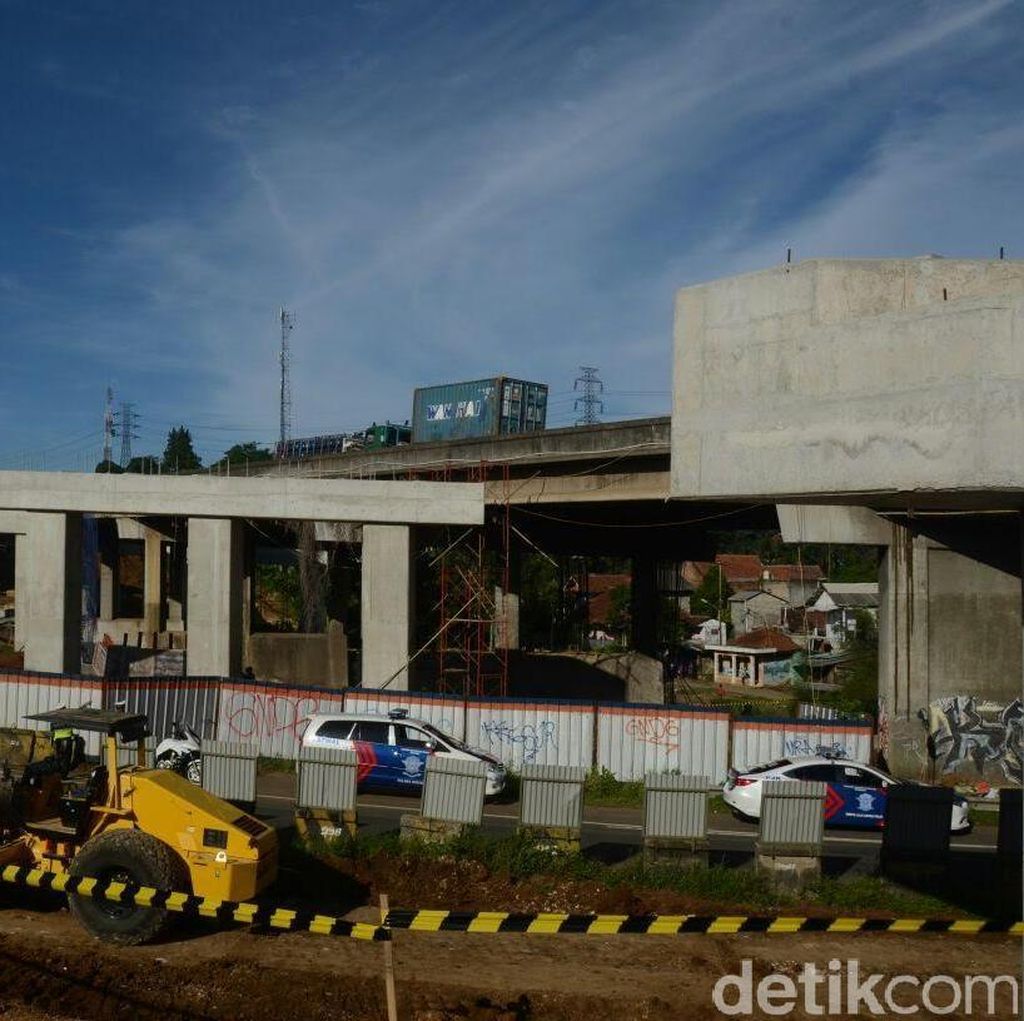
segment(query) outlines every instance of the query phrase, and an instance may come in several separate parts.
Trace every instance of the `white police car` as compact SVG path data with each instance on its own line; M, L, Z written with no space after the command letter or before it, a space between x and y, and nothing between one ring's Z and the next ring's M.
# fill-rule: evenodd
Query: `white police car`
M777 760L739 772L731 768L723 790L723 798L734 811L751 819L760 819L761 810L762 780L783 780L823 781L827 784L824 811L826 825L840 825L879 829L884 823L889 786L901 783L875 767L847 760L822 756L795 756ZM951 817L951 832L964 832L970 828L967 800L955 794Z
M404 793L418 793L422 786L427 760L430 755L446 756L459 759L483 761L487 764L486 796L494 796L504 790L507 772L501 762L481 750L475 749L423 721L409 718L405 710L393 710L386 716L364 713L325 713L310 716L301 742L304 747L354 750L358 761L357 782L360 789L389 790Z

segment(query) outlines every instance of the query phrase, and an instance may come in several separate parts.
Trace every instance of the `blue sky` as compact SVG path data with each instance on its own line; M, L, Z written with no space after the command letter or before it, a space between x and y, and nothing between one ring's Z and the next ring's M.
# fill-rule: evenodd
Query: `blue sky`
M551 425L572 424L572 383L580 364L599 366L607 387L606 418L668 413L673 291L684 284L778 263L791 245L796 257L940 254L969 257L1024 256L1024 4L1005 2L615 2L214 0L171 4L109 0L0 0L0 338L0 467L91 468L100 454L104 389L109 383L142 414L135 453L160 451L169 425L187 423L207 460L238 440L274 441L277 430L277 307L294 310L294 433L346 430L410 415L414 386L505 372L551 384Z

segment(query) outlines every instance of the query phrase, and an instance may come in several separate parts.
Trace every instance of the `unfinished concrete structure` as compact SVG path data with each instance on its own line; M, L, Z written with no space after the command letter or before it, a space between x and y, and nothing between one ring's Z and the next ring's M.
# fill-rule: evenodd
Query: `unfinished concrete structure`
M677 297L674 410L672 428L672 496L678 499L769 500L777 504L786 541L877 544L885 547L880 580L880 730L889 764L902 773L1020 781L1022 668L1021 513L1024 503L1024 261L965 261L931 257L905 260L816 260L682 289Z
M360 521L370 539L363 552L364 587L373 597L372 623L364 636L364 657L374 678L394 677L392 687L401 686L410 643L408 532L416 524L480 524L483 520L482 485L374 481L4 472L0 474L0 531L16 535L17 643L24 648L26 670L77 673L80 667L82 513L142 518L187 518L187 589L188 673L193 676L228 676L240 673L242 648L242 523L246 520ZM147 619L161 604L146 596ZM146 573L158 580L158 569Z

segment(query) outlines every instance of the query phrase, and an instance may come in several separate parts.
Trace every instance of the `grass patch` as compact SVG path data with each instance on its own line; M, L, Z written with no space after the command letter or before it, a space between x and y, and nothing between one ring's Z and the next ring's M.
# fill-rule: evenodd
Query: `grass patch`
M587 776L584 788L584 804L594 806L623 807L641 807L643 803L644 785L643 781L619 781L611 771L605 768L594 768Z
M294 759L288 759L265 756L259 756L257 760L257 773L295 773L296 769L296 764Z
M714 905L718 912L800 913L810 909L845 915L876 913L889 916L912 917L964 915L964 911L935 896L909 890L880 877L860 876L845 878L821 877L799 894L777 888L768 875L750 868L732 868L718 865L681 868L670 865L645 865L640 855L618 865L608 865L580 853L551 850L527 835L489 836L474 828L447 843L401 842L397 831L369 836L346 837L297 846L298 853L332 857L372 866L378 857L414 869L417 862L451 865L453 860L482 865L489 876L515 883L537 879L583 881L613 890L626 890L656 900L658 890L683 895Z
M999 813L998 809L994 809L978 808L972 805L969 810L969 818L972 825L976 827L984 827L997 828L999 824Z

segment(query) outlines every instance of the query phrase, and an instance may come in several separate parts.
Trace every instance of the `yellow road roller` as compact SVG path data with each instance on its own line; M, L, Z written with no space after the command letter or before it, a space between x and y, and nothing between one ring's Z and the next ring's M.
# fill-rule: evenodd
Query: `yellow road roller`
M272 827L188 782L173 771L146 768L144 740L149 734L146 716L110 710L85 708L55 710L27 718L50 725L53 740L42 740L26 754L27 740L7 742L17 753L6 758L0 741L0 866L26 866L52 873L95 878L99 890L114 882L184 892L218 900L237 901L250 899L276 880L278 857L277 837ZM154 938L167 924L168 910L158 904L125 903L69 892L69 909L87 930L104 941L135 945ZM85 762L74 746L82 732L104 736L99 764ZM118 750L136 745L135 764L118 766Z

